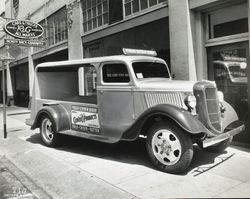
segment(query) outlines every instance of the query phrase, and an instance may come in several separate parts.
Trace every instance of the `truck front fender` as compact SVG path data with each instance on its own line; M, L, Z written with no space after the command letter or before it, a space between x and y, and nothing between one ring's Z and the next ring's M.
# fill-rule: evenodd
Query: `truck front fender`
M210 132L205 128L205 127L196 117L186 110L172 105L165 104L161 104L156 106L152 107L143 113L139 116L131 127L125 132L124 133L122 138L128 140L135 140L139 135L144 125L149 121L154 118L163 116L173 121L182 128L182 129L191 134L208 133Z
M54 120L56 128L56 132L67 130L71 129L70 128L70 119L69 115L65 109L60 105L56 104L51 105L43 106L38 112L35 119L33 124L31 127L32 130L36 128L39 128L40 126L41 119L46 115L47 116Z

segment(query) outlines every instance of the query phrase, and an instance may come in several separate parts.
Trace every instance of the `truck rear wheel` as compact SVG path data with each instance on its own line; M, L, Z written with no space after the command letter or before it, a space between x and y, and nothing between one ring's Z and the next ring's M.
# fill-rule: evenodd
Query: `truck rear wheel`
M45 145L49 147L53 147L57 146L59 138L58 139L58 134L56 132L55 123L53 119L52 119L47 115L41 119L40 128L40 133L42 140Z
M167 123L159 122L161 123L157 123L150 128L147 135L147 142L146 140L147 150L150 158L155 167L165 172L172 173L179 173L183 172L187 169L191 162L193 157L193 147L191 139L180 127L175 124L171 122Z

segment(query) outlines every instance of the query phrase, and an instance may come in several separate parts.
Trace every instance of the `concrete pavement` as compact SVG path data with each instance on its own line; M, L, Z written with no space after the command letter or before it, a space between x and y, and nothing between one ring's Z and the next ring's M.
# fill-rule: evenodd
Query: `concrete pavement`
M223 154L219 154L204 152L195 146L195 153L193 161L190 168L185 174L179 175L174 175L161 172L154 169L149 162L146 152L143 139L131 143L123 142L111 145L67 136L63 136L63 145L55 149L46 147L42 144L37 130L31 131L24 123L25 118L29 117L26 109L17 109L13 108L8 110L8 140L0 139L0 155L12 164L31 181L32 186L28 189L32 195L41 198L138 198L163 198L204 197L213 198L224 197L235 198L250 197L250 149L240 147L232 146L226 150ZM0 135L2 132L2 124L0 127ZM0 118L2 121L2 114Z

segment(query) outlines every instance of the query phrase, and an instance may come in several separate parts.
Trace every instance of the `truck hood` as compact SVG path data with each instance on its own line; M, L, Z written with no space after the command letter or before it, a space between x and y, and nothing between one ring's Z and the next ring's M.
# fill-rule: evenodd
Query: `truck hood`
M193 87L196 82L194 81L175 80L173 80L162 78L149 78L151 79L147 79L139 80L137 83L137 89L140 91L164 91L181 92L193 92Z

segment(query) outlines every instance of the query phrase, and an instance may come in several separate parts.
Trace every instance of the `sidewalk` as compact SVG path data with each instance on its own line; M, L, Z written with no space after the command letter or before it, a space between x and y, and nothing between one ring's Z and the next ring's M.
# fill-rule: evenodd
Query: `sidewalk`
M45 191L38 187L37 187L35 183L33 183L31 179L30 179L11 162L4 156L0 158L0 198L6 199L11 198L24 198L26 199L41 198L47 199L52 198Z
M28 109L11 107L7 112L7 124L8 138L6 139L0 138L0 163L3 172L0 172L0 183L4 185L0 185L0 198L41 198L73 198L87 198L126 199L136 198L135 196L112 185L93 175L54 157L49 156L38 148L36 144L25 141L26 137L30 137L34 131L29 131L30 127L24 125L24 121L30 115L26 113ZM0 107L0 120L2 120L2 111ZM0 133L2 133L2 124L0 127ZM17 176L16 173L20 173Z
M199 198L203 197L212 198L248 198L250 195L250 174L249 170L250 160L250 149L237 146L231 146L223 154L215 154L202 151L198 147L194 147L195 153L194 158L189 170L185 173L181 175L174 175L165 173L158 171L152 167L148 160L143 141L140 140L134 143L123 142L112 145L71 137L65 137L63 146L56 148L49 148L44 146L41 141L39 134L39 130L31 131L24 123L25 118L30 116L24 110L13 108L8 111L8 139L0 139L0 160L6 164L2 170L6 172L6 167L13 174L11 165L24 175L31 186L25 184L19 189L28 191L26 193L38 198L100 198L116 198L126 199L137 198L149 199L178 198ZM16 183L23 182L21 175L13 175L12 179L16 179ZM10 190L14 183L13 181L7 181L7 186ZM0 107L0 122L2 119L2 113ZM0 126L0 133L2 133L2 126Z
M45 198L43 199L51 198L42 188L37 187L35 183L9 160L6 158L5 151L7 143L7 140L3 140L2 109L2 105L0 105L0 115L1 113L0 120L1 118L0 133L1 133L0 140L1 145L0 148L0 198L6 199L11 198L23 198L27 199L40 198ZM8 116L13 115L23 115L19 117L21 117L25 114L31 112L24 108L17 107L11 106L13 107L7 107L7 129L8 133L20 131L21 129L25 129L23 122L17 119L11 118Z

